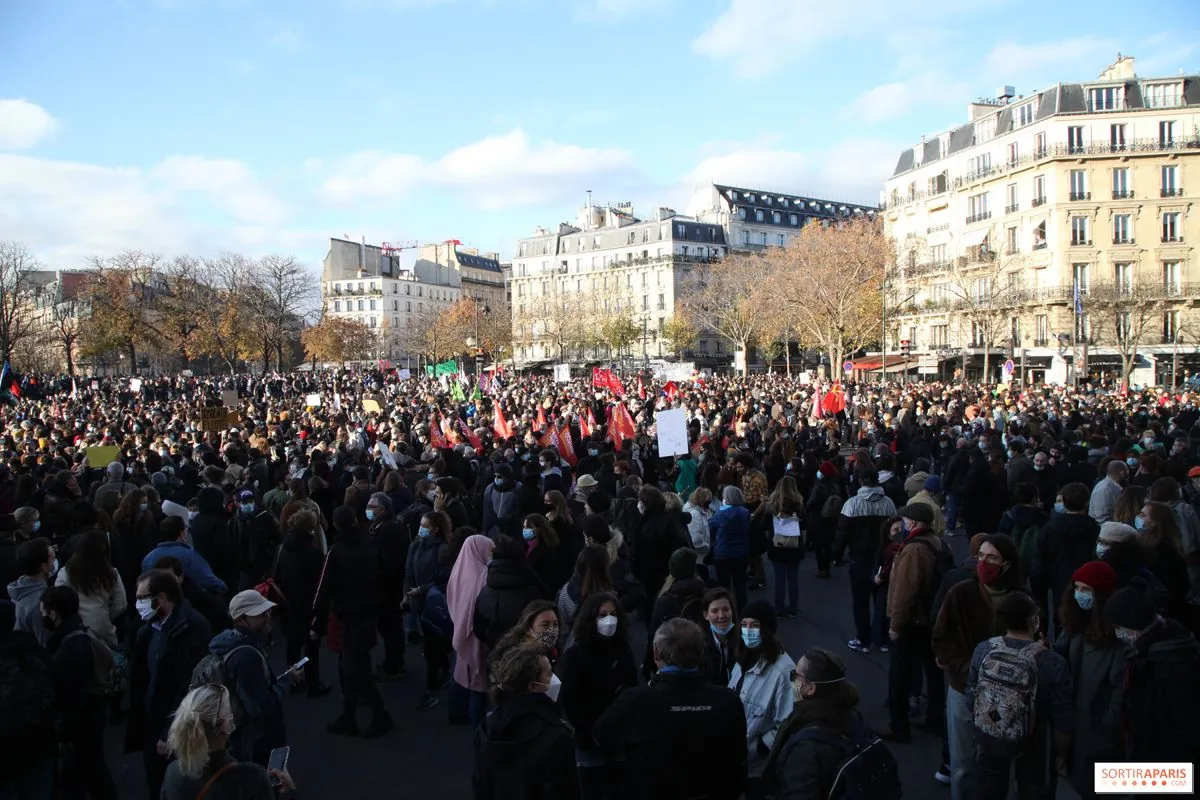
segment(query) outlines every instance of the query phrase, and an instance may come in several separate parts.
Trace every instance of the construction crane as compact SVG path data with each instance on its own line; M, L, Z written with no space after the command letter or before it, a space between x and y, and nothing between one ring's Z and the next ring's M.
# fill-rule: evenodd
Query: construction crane
M416 249L419 243L415 240L399 242L383 242L381 246L381 250L384 255L391 256L395 255L404 250Z

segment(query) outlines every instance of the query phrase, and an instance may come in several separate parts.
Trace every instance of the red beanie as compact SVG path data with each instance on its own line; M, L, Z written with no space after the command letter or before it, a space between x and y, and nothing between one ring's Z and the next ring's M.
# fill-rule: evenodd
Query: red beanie
M821 473L826 477L834 477L838 476L839 472L836 466L830 461L826 460L826 461L821 462L818 468Z
M1116 588L1116 574L1110 565L1102 561L1091 561L1078 568L1071 576L1072 582L1079 582L1090 586L1099 594L1105 597L1111 596Z

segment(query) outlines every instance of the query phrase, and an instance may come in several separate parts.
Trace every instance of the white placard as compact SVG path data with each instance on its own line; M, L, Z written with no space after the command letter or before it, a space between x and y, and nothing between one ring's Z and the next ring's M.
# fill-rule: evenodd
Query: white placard
M381 441L376 441L376 450L382 461L387 468L395 470L397 466L394 456L388 445Z
M570 366L567 364L556 364L553 369L554 371L554 379L556 383L569 383L571 379L570 372Z
M801 534L800 526L798 517L773 516L773 531L774 535L795 537L799 537Z
M688 450L688 439L686 419L686 410L681 408L658 412L655 417L655 422L660 456L664 457L687 454Z
M919 366L918 369L918 374L925 375L935 375L939 374L939 368L936 366Z
M398 378L401 380L407 380L411 379L411 373L410 369L405 368L398 371Z
M234 408L238 406L239 402L239 395L237 389L224 389L221 393L222 403L225 408Z
M140 392L142 385L142 379L138 378L131 378L129 382L129 389L134 392Z
M319 407L322 405L320 393L314 393L306 395L305 405L311 407Z

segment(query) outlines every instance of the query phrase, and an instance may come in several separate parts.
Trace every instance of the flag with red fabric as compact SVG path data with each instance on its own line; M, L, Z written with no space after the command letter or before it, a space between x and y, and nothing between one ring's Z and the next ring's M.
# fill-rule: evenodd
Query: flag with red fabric
M669 401L673 402L679 394L679 389L674 381L668 381L663 388L663 391Z
M636 438L636 427L629 411L623 403L618 403L613 409L613 427L614 440L632 440Z
M625 393L624 386L620 378L614 373L607 370L608 388L614 395L623 396Z
M451 422L445 418L440 418L440 424L446 440L451 447L462 442L461 438Z
M589 407L587 415L581 413L577 416L581 434L581 438L586 439L590 437L592 432L588 424L588 419L591 415L591 411Z
M845 410L845 397L840 383L835 383L822 400L821 408L826 412L835 415Z
M458 417L458 424L461 431L470 445L478 454L482 449L482 443L479 437L475 434L473 430L469 428L464 420Z
M497 403L494 408L493 432L498 442L512 438L512 429L510 425L507 421L500 406Z
M637 380L638 394L640 401L646 401L646 391L642 376L639 373Z
M544 431L548 428L546 417L543 409L540 405L537 412L536 421L537 430Z
M557 434L557 449L560 454L570 465L575 466L578 460L574 450L571 434L569 426L565 425Z
M440 420L435 420L430 422L430 442L434 448L439 450L448 448L446 440L441 429Z

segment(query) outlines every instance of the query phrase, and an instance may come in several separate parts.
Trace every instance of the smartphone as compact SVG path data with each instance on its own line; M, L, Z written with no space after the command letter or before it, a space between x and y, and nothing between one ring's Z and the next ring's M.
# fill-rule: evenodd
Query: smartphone
M301 670L309 661L309 657L305 656L289 668L289 670L282 675L279 676L277 680L282 680L287 677L289 672Z
M280 771L281 772L286 771L288 759L290 754L290 746L285 746L272 750L269 755L268 766L268 770ZM280 780L272 774L271 779L273 785L278 785Z

